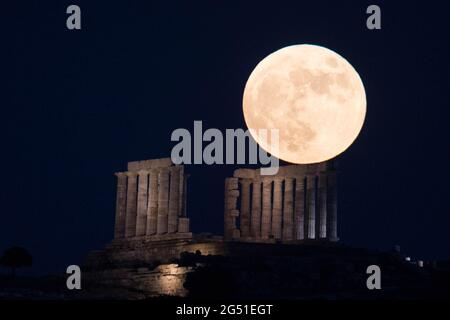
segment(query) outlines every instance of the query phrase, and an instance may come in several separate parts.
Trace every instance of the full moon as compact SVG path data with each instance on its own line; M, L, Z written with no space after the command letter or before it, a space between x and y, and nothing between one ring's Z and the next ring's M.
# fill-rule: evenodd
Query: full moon
M243 97L243 108L244 118L251 135L263 149L278 158L291 163L304 164L322 162L335 157L347 149L357 137L362 127L366 112L366 98L363 84L358 74L348 61L335 52L320 46L302 44L283 48L267 56L255 67L246 84ZM259 129L279 129L279 143L276 149L270 138L270 131Z

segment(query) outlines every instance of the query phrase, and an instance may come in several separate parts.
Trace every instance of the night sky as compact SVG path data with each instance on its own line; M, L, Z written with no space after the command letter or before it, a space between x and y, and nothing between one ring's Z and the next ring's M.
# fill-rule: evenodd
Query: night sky
M338 234L344 243L358 247L389 249L398 244L406 254L419 259L450 259L450 109L450 27L445 2L379 1L271 1L188 1L152 3L148 1L19 1L2 2L1 73L5 81L1 87L2 137L0 205L0 251L15 244L26 247L34 256L33 274L63 272L68 264L79 264L91 249L100 249L113 238L116 179L113 172L125 170L128 161L167 157L175 144L169 140L172 130L185 127L192 132L194 120L202 120L204 128L246 128L242 112L242 95L246 80L258 62L273 51L289 45L306 43L325 46L345 57L359 73L366 89L367 113L364 128L354 144L338 158L340 171L339 180ZM221 234L223 227L223 183L236 167L200 165L186 168L191 174L188 192L188 213L193 231ZM376 3L382 8L382 30L371 31L366 28L366 6ZM66 7L71 4L80 5L82 14L82 31L71 31L66 28Z

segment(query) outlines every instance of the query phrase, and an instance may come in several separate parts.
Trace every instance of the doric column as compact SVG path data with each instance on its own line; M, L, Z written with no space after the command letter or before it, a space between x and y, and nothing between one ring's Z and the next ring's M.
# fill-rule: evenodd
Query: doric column
M337 176L335 171L330 171L332 172L328 172L327 179L327 202L328 224L328 232L327 236L330 241L338 241L337 230Z
M189 231L189 218L181 217L178 220L178 233L188 233Z
M318 200L319 222L319 237L322 238L326 238L327 234L327 177L325 173L320 173L318 179Z
M185 174L187 175L183 175L183 183L182 185L183 189L182 198L182 208L181 213L182 217L187 217L187 190L188 180L190 176L189 174Z
M241 195L240 218L240 224L241 236L244 237L248 237L250 234L250 180L248 179L240 179L241 191Z
M117 177L117 185L116 204L115 227L114 238L118 239L119 238L123 238L125 235L125 227L126 207L127 177L125 173L121 172L115 174Z
M224 239L228 240L235 238L239 238L240 236L239 230L237 228L236 223L236 219L239 215L239 211L237 209L237 200L239 196L238 183L238 178L226 178L225 181L224 211Z
M305 239L305 188L304 190L305 184L305 178L296 178L295 189L295 201L294 216L295 228L294 226L295 238L297 240L301 240Z
M307 178L307 220L308 239L315 239L316 235L315 236L316 220L316 183L315 181L317 176L313 175L308 175Z
M159 171L158 180L158 204L157 227L157 234L163 234L167 233L168 229L168 211L169 189L169 170L166 168L164 168Z
M281 239L282 235L282 197L283 199L282 190L282 185L283 179L278 177L274 177L273 198L272 221L271 228L271 233L275 239Z
M136 225L137 203L137 172L127 172L128 181L127 184L127 192L126 215L126 222L125 237L129 238L130 237L135 237L136 233Z
M137 207L137 211L136 232L136 236L142 236L146 234L147 216L147 204L148 200L147 196L148 184L148 171L142 170L138 172L138 184Z
M263 178L263 191L262 200L263 208L262 206L261 227L261 239L268 239L271 231L271 201L272 179L267 177Z
M173 233L177 232L178 226L179 203L180 197L179 199L180 189L180 172L179 167L170 167L170 189L169 198L168 221L168 233Z
M252 184L252 199L251 222L251 237L256 238L260 238L261 234L261 181L257 180L254 180Z
M179 212L179 217L185 217L185 181L184 166L180 165L179 168Z
M158 202L158 171L154 169L150 171L149 180L148 204L147 209L147 220L146 235L152 235L156 234L157 228L157 224Z
M283 227L282 236L283 240L293 240L294 211L293 202L293 178L285 178L284 187L284 195L283 218Z

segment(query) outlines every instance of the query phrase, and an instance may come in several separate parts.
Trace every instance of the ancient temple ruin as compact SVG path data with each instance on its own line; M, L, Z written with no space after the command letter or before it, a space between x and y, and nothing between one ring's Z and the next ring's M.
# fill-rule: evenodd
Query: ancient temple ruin
M225 185L224 239L229 240L234 240L256 242L280 241L284 242L313 239L326 239L330 241L337 241L337 193L336 172L332 162L305 165L293 165L281 167L275 176L264 176L260 174L260 170L244 169L235 170L233 177L226 178Z
M292 165L281 167L276 175L270 176L261 175L260 169L239 169L234 171L233 177L226 178L225 183L224 220L224 240L229 241L258 242L287 242L319 239L333 241L337 241L337 185L336 172L333 161L315 164L303 165ZM114 241L142 240L151 241L192 238L189 228L189 220L186 215L187 176L183 166L173 165L170 158L129 162L127 172L117 172L117 192Z
M186 177L183 166L173 165L170 158L162 158L142 161L128 162L128 171L116 173L117 179L117 190L114 239L119 240L134 240L138 239L157 240L191 237L189 230L189 220L186 216Z
M193 257L215 257L220 256L241 261L243 257L263 261L271 257L278 261L275 265L281 265L276 256L291 257L290 261L302 261L308 267L308 252L333 250L337 245L337 195L336 170L331 162L308 165L293 165L280 167L277 175L264 177L259 170L239 169L234 171L233 177L226 178L225 185L224 235L194 234L190 232L186 205L187 175L183 166L173 165L170 158L128 162L127 172L117 172L117 192L114 240L101 250L91 251L86 259L84 277L97 284L130 289L134 293L137 288L148 296L169 295L184 296L188 293L184 285L187 277L196 270L198 264L186 263ZM288 263L285 267L291 268L292 263Z

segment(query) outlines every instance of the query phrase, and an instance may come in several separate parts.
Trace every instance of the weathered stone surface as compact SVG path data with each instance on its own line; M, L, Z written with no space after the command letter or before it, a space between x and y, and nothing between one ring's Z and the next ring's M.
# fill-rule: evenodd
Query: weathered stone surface
M284 183L284 194L283 217L283 240L294 240L293 234L294 230L293 231L294 221L294 208L293 204L294 200L293 178L285 178Z
M186 217L186 178L183 166L173 166L170 158L157 159L129 162L128 167L129 171L123 173L128 178L118 179L118 190L116 208L116 218L115 237L121 238L121 228L125 229L122 235L128 238L147 236L154 236L168 233L173 234L178 232L179 223L178 222L179 217ZM125 210L124 221L121 226L120 213Z
M158 170L151 170L149 177L149 190L148 197L147 216L147 220L146 235L152 235L156 234L157 230L157 224L158 202Z
M320 163L300 165L293 165L283 166L279 167L279 172L274 176L283 178L284 177L292 177L290 178L303 177L312 174L316 175L321 172L325 172L334 168L334 163L330 162L324 162ZM236 169L233 174L233 177L239 178L254 179L261 179L265 177L261 173L260 169Z
M142 170L148 170L158 168L163 168L172 166L172 163L171 158L161 158L159 159L152 159L148 160L136 161L128 162L128 171L131 171L136 172Z
M228 178L226 179L225 188L227 190L237 190L238 188L238 178Z
M251 222L251 236L254 238L259 238L261 234L261 182L257 181L254 181L252 185L252 199Z
M136 232L136 236L141 236L146 234L147 218L147 208L148 200L147 196L148 184L148 176L149 172L145 170L139 170L138 173L138 186L137 207L137 211Z
M180 172L179 167L171 167L170 170L170 186L169 197L168 220L168 233L172 233L177 232L178 226L178 218L180 214L179 210L180 188Z
M189 220L188 218L180 217L178 220L178 232L181 233L188 233L189 231Z
M337 235L337 177L336 172L331 172L327 177L327 206L328 224L327 228L328 232L328 239L331 241L338 241L339 239Z
M127 193L126 216L126 222L125 237L134 237L136 234L136 226L137 204L137 173L133 172L127 172L128 179L127 188Z
M248 179L242 179L240 180L241 190L241 209L240 211L241 215L240 226L241 234L239 234L243 237L248 237L250 234L250 185L251 181Z
M315 239L316 237L316 180L316 175L308 175L306 180L307 186L307 221L308 239Z
M237 228L237 219L240 211L236 210L238 197L239 197L240 193L238 189L239 187L238 178L226 178L225 181L224 219L224 236L227 240L239 238L241 234L240 232L236 232Z
M282 241L291 241L307 239L332 239L327 230L331 230L330 224L336 225L335 220L327 211L334 206L329 201L333 202L333 195L327 196L328 188L326 181L329 174L334 175L335 165L332 161L322 163L302 165L291 165L280 167L277 174L272 176L262 176L259 169L238 169L234 171L232 178L228 178L226 185L225 207L238 209L239 214L236 218L227 211L229 225L234 227L225 227L227 238L237 234L236 229L240 231L241 241L253 241L264 242L272 238ZM269 180L273 180L273 187L269 188L267 184ZM240 196L240 203L235 202ZM251 186L249 191L248 184Z
M274 178L273 187L273 206L272 210L271 235L276 239L282 239L282 195L283 197L282 190L282 186L283 180L280 178Z
M261 226L261 239L268 239L271 232L271 223L272 201L272 179L268 178L264 178L263 181L262 207Z
M296 178L295 183L295 195L294 218L295 224L294 231L296 240L301 240L305 239L305 193L305 180L302 176L302 178Z
M321 173L318 178L318 206L317 204L319 216L318 234L320 238L327 238L327 177L325 173Z
M164 169L159 171L158 180L158 204L157 227L157 234L162 234L167 233L168 229L168 212L169 202L168 204L169 198L169 169Z
M116 207L115 224L115 229L114 238L121 238L125 237L126 209L127 177L125 173L120 172L116 173L117 179Z

